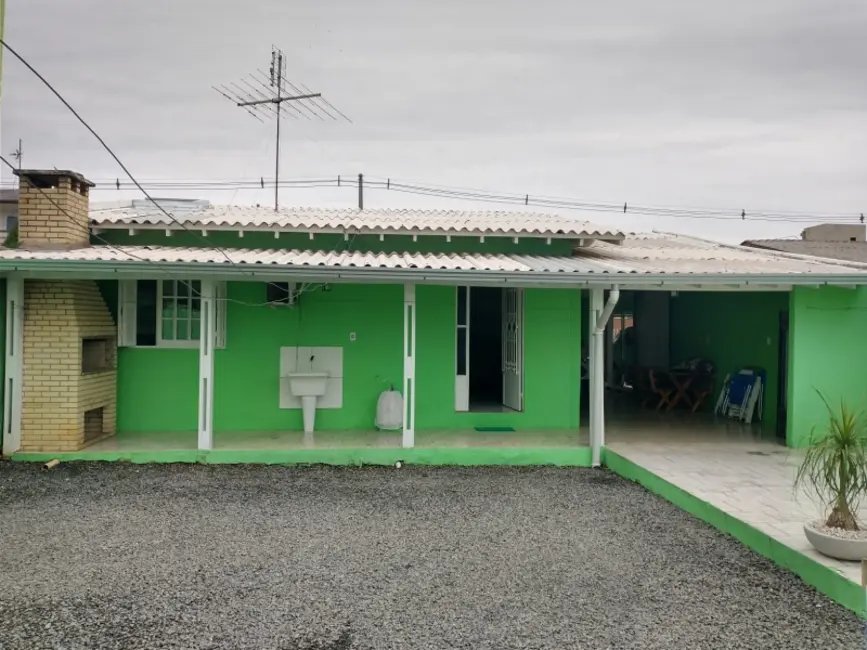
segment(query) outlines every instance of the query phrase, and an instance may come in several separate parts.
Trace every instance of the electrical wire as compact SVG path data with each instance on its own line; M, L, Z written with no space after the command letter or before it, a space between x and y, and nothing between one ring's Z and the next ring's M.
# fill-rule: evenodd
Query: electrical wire
M107 143L53 86L22 56L4 40L0 37L0 43L4 47L47 87L76 118L96 139L122 169L143 195L164 215L183 230L192 234L209 245L209 247L219 251L229 264L244 275L250 275L237 266L231 258L221 247L213 245L207 238L202 236L197 232L186 227L184 223L178 220L153 199L150 195L141 185L126 166Z
M78 230L80 234L85 235L98 241L107 248L136 261L142 262L168 275L168 279L186 286L195 297L202 298L201 292L197 291L193 285L194 280L178 279L175 270L151 259L144 258L131 252L127 249L116 245L92 231L88 226L83 226L47 192L42 188L36 187L39 191L70 224ZM214 299L218 301L235 304L247 307L267 307L272 308L276 306L271 302L255 303L227 297ZM15 166L10 163L6 158L0 155L0 161L11 170L16 170ZM280 283L266 283L278 287Z
M381 189L418 195L520 206L615 213L666 218L696 218L747 221L747 212L743 207L738 215L736 210L702 209L659 207L608 203L595 203L563 198L523 195L508 193L492 193L466 189L396 182L370 180L365 184L372 189ZM244 273L224 250L196 232L177 219L156 202L106 142L54 87L21 55L0 37L0 43L20 62L45 85L97 140L127 175L134 186L162 213L171 221L221 253L234 268ZM864 216L839 216L829 217L804 213L758 211L749 213L749 219L755 221L777 222L858 221L864 224ZM186 183L183 188L189 190L206 188L210 190L229 189L224 182L213 185ZM318 182L297 184L296 187L325 186L332 184L331 179ZM320 113L303 104L301 105L320 119L324 119ZM325 107L312 103L330 117L336 119ZM165 183L160 189L181 189L180 185L171 186ZM302 91L284 77L285 82L298 93ZM245 186L235 184L230 187L234 191ZM358 184L351 180L344 183L350 187ZM121 184L117 181L114 186L119 189ZM259 187L264 187L264 177ZM239 92L244 93L243 89L236 87Z
M439 198L505 205L525 208L533 207L663 218L757 221L793 223L837 222L848 223L865 223L860 214L827 214L798 211L741 210L717 208L674 207L589 202L577 199L503 192L491 192L467 188L443 186L430 183L406 183L391 179L378 180L367 176L364 181L365 188ZM274 180L261 177L257 180L249 179L225 181L178 181L158 179L142 183L152 189L179 191L223 191L260 190L274 187ZM305 178L281 180L278 185L295 189L339 187L358 188L358 183L353 175L340 175L332 178ZM135 186L117 179L98 181L96 189L127 189Z

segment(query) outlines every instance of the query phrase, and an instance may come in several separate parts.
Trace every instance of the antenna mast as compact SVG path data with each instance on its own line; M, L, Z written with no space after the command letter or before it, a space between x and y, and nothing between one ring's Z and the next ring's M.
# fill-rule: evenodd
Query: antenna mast
M348 122L352 121L322 97L321 93L314 93L302 84L295 85L284 75L285 57L282 50L272 46L270 74L266 75L260 70L241 81L246 89L234 83L213 88L224 97L244 109L255 118L263 122L262 116L276 118L276 142L274 196L274 209L279 211L279 183L282 104L286 102L293 112L286 111L294 120L301 116L309 120L312 116L324 121L328 117L336 121L341 118ZM284 85L289 87L296 94L283 95Z
M20 171L22 167L23 153L23 146L22 141L20 138L18 141L18 148L13 152L12 152L11 156L16 159L18 168Z

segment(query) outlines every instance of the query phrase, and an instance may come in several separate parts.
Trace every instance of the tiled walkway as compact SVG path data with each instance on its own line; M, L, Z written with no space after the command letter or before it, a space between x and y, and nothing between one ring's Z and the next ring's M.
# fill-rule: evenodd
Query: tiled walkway
M836 561L816 553L804 537L803 523L819 517L819 509L806 494L795 495L792 485L800 454L774 441L760 439L750 427L729 423L714 423L704 418L660 418L650 422L609 424L606 443L611 450L669 482L758 529L790 547L836 570L860 585L860 564Z
M318 431L308 434L298 431L278 432L217 432L214 437L214 448L220 450L344 449L349 448L366 449L401 448L401 432L355 431ZM425 431L416 433L415 445L420 448L465 448L480 447L519 448L523 447L538 448L576 447L582 444L580 433L576 430L506 431L487 431L460 430L456 431ZM143 451L184 451L197 449L197 437L195 431L176 433L123 433L97 442L86 449L91 452Z

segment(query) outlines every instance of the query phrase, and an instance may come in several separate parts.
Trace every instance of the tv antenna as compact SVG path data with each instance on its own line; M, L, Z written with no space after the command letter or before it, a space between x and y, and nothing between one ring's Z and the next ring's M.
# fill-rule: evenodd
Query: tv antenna
M10 154L17 162L17 166L20 171L22 167L23 154L23 150L22 139L18 139L18 148Z
M287 109L286 114L295 119L301 118L338 121L342 119L351 122L349 118L324 98L321 93L315 93L302 84L292 83L285 75L285 56L282 50L272 46L271 61L268 75L260 69L240 80L240 84L233 82L219 87L213 86L214 90L239 107L243 108L252 116L264 123L266 119L276 119L276 142L275 165L274 210L279 210L279 183L282 104L286 103ZM296 94L284 94L284 87Z

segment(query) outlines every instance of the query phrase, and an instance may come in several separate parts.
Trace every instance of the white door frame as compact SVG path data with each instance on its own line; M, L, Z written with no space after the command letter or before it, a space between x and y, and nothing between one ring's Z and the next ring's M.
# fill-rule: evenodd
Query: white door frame
M503 397L502 404L517 411L523 411L524 383L524 290L520 288L500 288L502 302L501 327L503 331L501 368L503 387ZM460 285L455 287L455 412L466 412L470 411L470 379L471 375L470 348L472 286ZM517 323L516 332L516 381L514 406L508 405L507 388L506 361L507 343L505 335L506 311L509 291L514 291ZM462 369L459 362L461 339L465 348L465 363ZM466 293L466 299L463 306L464 311L462 315L460 295L463 289Z
M455 412L469 412L470 348L470 311L471 291L469 286L457 286L455 294L456 307L455 350ZM464 366L462 375L459 360L460 341L463 341L465 353ZM465 291L464 312L462 315L460 298L461 290Z
M415 408L417 389L415 378L416 335L416 285L412 283L405 283L404 288L403 322L404 328L404 358L403 391L404 408L402 434L402 445L405 449L414 447Z

